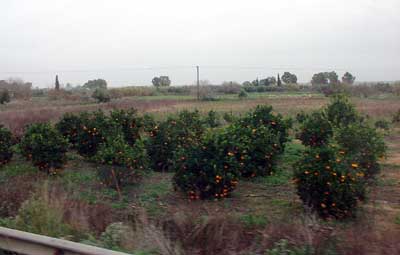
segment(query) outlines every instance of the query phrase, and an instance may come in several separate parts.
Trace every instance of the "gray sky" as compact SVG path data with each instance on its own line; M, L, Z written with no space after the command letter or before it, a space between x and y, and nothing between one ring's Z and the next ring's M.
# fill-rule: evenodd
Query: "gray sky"
M156 75L169 75L174 84L191 84L196 79L194 65L201 65L201 78L216 83L226 80L245 81L289 71L297 74L300 82L309 81L314 72L336 70L340 76L347 70L353 73L359 81L400 80L400 0L282 0L278 1L256 0L239 1L231 0L140 0L0 0L1 19L0 26L0 78L17 77L34 82L35 86L47 87L52 84L56 73L60 75L61 82L83 83L89 79L104 78L113 86L150 84L152 77Z

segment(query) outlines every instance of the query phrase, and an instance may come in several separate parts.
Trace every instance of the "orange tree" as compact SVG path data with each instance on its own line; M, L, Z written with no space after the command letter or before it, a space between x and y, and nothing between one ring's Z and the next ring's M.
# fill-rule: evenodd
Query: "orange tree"
M81 121L81 125L78 131L76 148L79 154L86 157L93 157L97 152L99 148L102 144L112 140L122 133L121 127L114 121L109 117L105 115L103 111L99 111L91 113L81 113L80 116Z
M66 154L68 147L68 143L66 139L54 128L48 123L41 123L39 124L33 124L29 126L22 139L20 143L20 147L23 155L41 170L46 172L51 173L55 172L63 167L67 160Z
M329 141L333 135L333 130L331 122L327 119L324 113L325 112L317 111L309 115L304 116L301 122L300 131L296 138L301 140L303 145L310 146L321 146L325 144L329 143Z
M98 175L101 183L109 187L115 188L119 190L122 187L133 183L141 177L144 171L148 169L148 158L145 152L143 142L140 140L136 140L135 144L129 145L121 135L115 139L109 141L101 145L94 159L101 164L98 168Z
M288 134L291 127L292 123L291 119L284 119L282 115L273 113L273 109L271 106L263 105L258 105L254 110L247 113L244 117L239 119L236 123L244 127L252 129L262 126L268 127L274 135L278 138L278 142L279 152L283 152L285 144L288 140Z
M358 171L358 165L345 157L337 147L324 145L320 147L309 147L305 152L302 158L296 165L294 175L298 193L304 204L312 209L324 218L329 217L342 218L353 215L359 201L365 199L366 181L363 177L363 173Z
M72 146L76 145L78 141L78 132L81 126L81 118L77 115L71 113L67 113L63 115L63 116L60 120L56 125L56 129L67 139Z
M124 137L125 141L130 145L134 145L136 141L136 140L140 139L140 132L142 128L143 124L142 118L138 116L137 112L138 111L134 109L131 109L127 110L115 110L111 111L110 116L111 121L113 121L121 127Z
M198 111L191 112L187 111L183 111L176 116L169 117L167 120L155 125L148 138L146 147L149 156L151 160L152 168L157 171L169 171L173 162L174 153L181 148L187 147L191 144L196 142L202 135L205 129Z
M216 132L204 135L199 141L188 144L188 146L182 147L176 152L172 167L174 168L175 174L173 178L174 186L187 194L190 199L206 199L215 198L217 199L227 197L236 187L240 173L238 170L239 167L238 162L231 152L235 145L221 130Z

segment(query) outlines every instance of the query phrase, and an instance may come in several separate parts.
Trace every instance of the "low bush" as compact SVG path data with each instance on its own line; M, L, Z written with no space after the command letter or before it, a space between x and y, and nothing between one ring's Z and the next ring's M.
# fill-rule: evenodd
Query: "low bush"
M11 159L13 155L13 151L12 147L13 143L13 137L11 132L7 129L0 125L0 167L3 165L7 164Z
M311 114L312 115L307 115L302 121L300 129L300 133L299 133L297 138L301 140L303 145L310 146L321 146L327 144L329 140L333 135L333 129L329 120L325 117L323 112L316 111Z
M227 197L236 187L240 173L237 171L238 167L238 163L236 159L232 154L225 150L226 146L230 141L225 139L226 137L217 133L206 136L197 143L192 143L185 147L180 148L176 153L173 167L176 172L173 178L174 186L187 194L190 199L208 199L213 198L217 199Z
M389 130L390 129L390 125L388 121L384 120L377 120L374 125L376 129L377 128L385 130Z
M239 100L240 99L244 99L248 97L248 95L246 91L245 90L241 90L239 94L238 95Z
M157 171L169 171L172 164L175 151L183 147L186 147L195 142L200 138L204 131L204 128L201 117L198 111L191 112L187 111L183 111L176 117L170 117L165 121L160 123L154 127L150 134L146 147L151 160L152 168Z
M124 136L125 141L130 145L134 145L136 141L140 138L140 131L142 127L142 120L137 114L137 110L133 109L128 109L130 110L115 110L111 111L110 116L111 120L118 124L122 129Z
M123 138L120 137L101 145L94 159L101 164L98 168L98 175L101 183L109 187L119 189L126 185L134 183L142 175L144 171L148 169L148 159L142 141L138 140L132 145L127 144Z
M358 172L358 163L353 162L350 157L345 157L337 147L331 146L323 146L319 147L309 147L305 152L301 160L294 165L295 172L294 175L298 194L305 205L315 211L322 217L326 218L331 217L338 218L342 218L354 215L359 201L365 199L366 182L362 172Z
M64 237L64 238L73 234L73 229L68 225L63 222L63 216L64 212L62 207L54 207L49 205L48 199L38 196L34 196L23 203L21 207L18 212L18 214L13 222L13 226L9 226L14 228L32 233L44 235L52 237Z
M101 111L90 113L82 113L80 116L81 122L81 126L78 131L77 142L76 146L79 154L86 157L90 157L94 156L97 152L99 146L107 141L111 141L115 138L122 133L121 129L119 125L113 121Z
M23 155L41 170L48 173L52 173L63 167L67 160L66 154L68 147L68 143L66 139L54 128L50 124L46 123L41 123L39 124L33 124L29 126L22 139L20 145L21 150Z
M392 122L394 124L400 123L400 109L393 115Z
M82 122L81 118L77 115L69 113L66 113L56 125L56 129L64 136L64 138L68 140L70 144L74 146L77 144L78 140L78 132L81 127Z
M92 98L96 99L99 103L105 103L110 101L111 100L111 96L110 95L106 89L101 89L97 88L99 89L95 89L92 95Z

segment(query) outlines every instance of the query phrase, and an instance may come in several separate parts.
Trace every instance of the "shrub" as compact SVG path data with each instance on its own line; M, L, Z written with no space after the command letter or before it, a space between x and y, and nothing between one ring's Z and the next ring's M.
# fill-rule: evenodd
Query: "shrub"
M268 127L274 135L278 137L278 147L280 148L280 152L283 152L285 143L288 141L288 135L289 129L292 125L291 119L284 119L281 114L273 114L273 107L264 105L258 105L254 110L250 112L245 116L237 121L243 126L253 129L262 126Z
M223 118L227 123L231 123L237 120L237 117L232 114L234 113L230 112L231 113L226 112L223 114Z
M5 104L9 102L10 102L10 95L8 90L1 90L0 93L0 104Z
M358 164L358 170L364 174L366 178L374 177L379 172L380 168L378 161L380 158L385 156L386 148L383 138L376 131L376 130L362 123L353 123L346 127L339 128L335 135L335 139L340 147L342 152L346 155L346 158L350 158Z
M333 97L330 103L326 109L325 109L328 120L331 122L334 127L337 127L349 125L350 123L362 121L356 110L353 104L351 104L347 96L342 95L338 95Z
M100 145L117 137L122 132L119 126L101 111L97 111L90 114L86 113L82 113L80 116L82 123L80 129L78 130L77 145L77 149L79 154L86 157L91 157L95 155Z
M247 98L248 96L248 95L245 90L241 90L239 94L238 93L238 98L241 99Z
M82 122L81 118L78 116L70 113L66 113L56 125L56 129L64 136L64 138L68 140L70 144L74 146L77 144L78 140L78 132L81 126Z
M0 125L0 167L3 165L7 164L11 159L13 155L12 144L13 146L13 140L12 133L7 129Z
M241 173L241 176L246 178L250 177L270 175L273 172L279 155L283 150L279 141L279 137L275 135L271 127L261 126L250 128L249 127L237 124L233 124L225 129L221 135L223 142L219 145L221 150L224 150L227 155L235 158L238 168L237 170Z
M111 111L110 116L111 120L118 124L122 129L124 136L125 141L130 145L134 145L136 141L136 140L140 138L140 134L139 133L142 126L142 122L141 118L139 118L137 114L137 110L133 109L131 109L126 111L124 110L117 110Z
M303 111L302 111L296 114L296 121L301 124L302 123L307 119L308 115Z
M388 130L390 129L390 125L388 121L384 120L380 120L376 121L374 125L375 125L375 128L383 129L384 130Z
M109 94L106 89L97 89L93 92L92 97L92 98L96 99L99 103L103 103L108 102L112 99L111 98Z
M366 184L362 173L355 167L358 165L342 155L338 148L331 146L322 146L320 147L309 147L305 152L301 160L295 164L295 171L294 175L298 193L304 204L309 207L323 217L330 217L341 218L353 215L357 206L359 200L364 200Z
M24 202L19 210L14 222L14 228L25 231L37 234L45 235L53 237L65 237L73 234L73 229L68 225L63 222L63 208L59 207L50 206L49 203L48 198L43 198L39 196L33 196L32 198Z
M187 194L190 199L198 199L223 198L228 196L235 188L238 182L239 173L236 159L225 151L225 146L220 146L230 142L224 139L227 137L216 134L210 134L197 143L192 143L185 147L180 148L176 153L173 167L176 172L173 178L174 186Z
M68 143L60 133L48 123L41 123L39 124L33 124L29 126L22 139L20 145L23 155L41 170L50 173L59 169L63 167L67 160L66 155Z
M221 124L220 122L218 113L216 111L210 110L207 115L204 119L203 121L206 127L214 128L220 126Z
M183 111L176 117L170 117L165 121L155 126L153 130L150 132L150 136L147 142L147 150L152 164L152 168L157 171L169 171L175 151L182 147L186 147L200 138L204 130L199 112L197 111L191 112L187 111Z
M400 108L394 115L392 121L392 123L397 124L395 123L400 123Z
M333 130L331 124L327 118L326 118L322 112L315 112L306 117L303 121L300 128L300 132L298 137L302 142L303 145L310 146L321 146L327 144L329 140L333 135Z
M119 189L124 186L134 183L148 167L148 159L142 141L137 140L133 146L126 143L122 136L118 138L101 145L95 157L95 160L103 165L98 168L98 176L103 185Z

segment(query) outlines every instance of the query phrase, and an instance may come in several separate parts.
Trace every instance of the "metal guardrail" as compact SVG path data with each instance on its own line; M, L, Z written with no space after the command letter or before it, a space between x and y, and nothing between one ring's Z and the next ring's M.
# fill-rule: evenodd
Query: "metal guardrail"
M0 249L11 252L15 252L19 254L30 255L130 255L125 253L113 251L92 246L55 238L34 234L6 228L0 227Z

